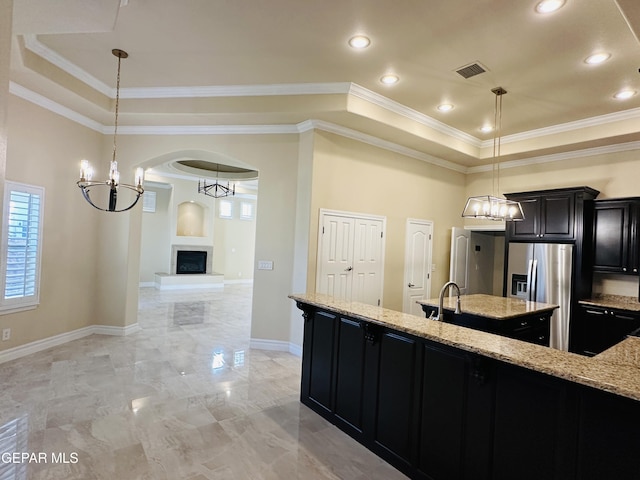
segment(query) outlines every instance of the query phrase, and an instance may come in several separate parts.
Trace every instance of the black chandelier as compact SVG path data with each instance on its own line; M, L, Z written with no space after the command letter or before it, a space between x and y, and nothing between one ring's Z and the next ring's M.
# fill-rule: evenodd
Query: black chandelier
M126 51L118 49L113 49L112 54L118 58L117 82L116 88L115 118L113 144L113 155L110 163L109 176L108 180L104 181L92 181L93 170L88 161L83 159L81 162L80 175L80 180L76 183L81 190L84 197L90 205L99 210L111 212L123 212L129 210L135 206L143 193L144 170L141 168L136 169L134 180L134 184L130 184L120 183L120 174L118 170L116 158L116 145L118 124L121 59L129 57ZM133 191L135 196L132 202L127 205L119 208L117 204L119 188L123 188ZM104 206L95 203L91 197L92 189L97 192L105 190L105 186L108 190L108 205Z
M225 187L225 185L219 183L217 179L213 184L207 184L206 180L199 180L198 185L198 193L202 193L208 196L215 198L220 198L235 195L235 184L230 185L228 181Z

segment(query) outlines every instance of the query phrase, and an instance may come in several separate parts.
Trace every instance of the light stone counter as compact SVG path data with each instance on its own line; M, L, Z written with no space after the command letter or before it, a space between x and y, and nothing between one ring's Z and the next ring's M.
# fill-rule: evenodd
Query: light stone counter
M500 297L496 296L480 294L460 296L462 312L499 320L506 320L535 313L545 313L555 310L559 306L538 302L526 301L521 299ZM455 310L457 297L453 296L452 297L446 296L443 300L443 308L447 310ZM439 298L431 298L433 299L419 300L418 304L439 307Z
M579 303L585 305L589 305L627 310L636 312L640 312L640 303L636 297L607 294L597 294L589 299L580 300Z
M314 306L357 319L380 325L450 346L567 380L640 401L640 338L629 338L595 357L585 357L580 355L446 323L434 321L421 317L361 303L335 300L330 296L319 294L293 294L288 297L298 302Z

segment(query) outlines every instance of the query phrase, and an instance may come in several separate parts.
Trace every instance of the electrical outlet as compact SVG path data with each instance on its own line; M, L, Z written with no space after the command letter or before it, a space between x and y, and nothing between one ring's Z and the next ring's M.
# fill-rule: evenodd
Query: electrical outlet
M11 335L11 330L10 328L6 328L2 330L2 341L6 341L10 339Z

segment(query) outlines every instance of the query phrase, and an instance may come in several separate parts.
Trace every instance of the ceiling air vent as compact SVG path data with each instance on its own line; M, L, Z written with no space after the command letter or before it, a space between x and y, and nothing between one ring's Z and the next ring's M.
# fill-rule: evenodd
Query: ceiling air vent
M476 62L460 68L455 71L466 79L482 73L486 72L486 69L479 63Z

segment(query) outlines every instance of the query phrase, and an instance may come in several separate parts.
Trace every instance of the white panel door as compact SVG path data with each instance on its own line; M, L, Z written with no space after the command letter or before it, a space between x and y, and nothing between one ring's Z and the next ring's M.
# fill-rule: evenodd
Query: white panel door
M450 281L454 281L459 286L461 294L467 294L468 290L469 268L471 244L470 231L460 228L453 227L452 231L450 268Z
M431 276L433 223L429 221L408 219L406 227L405 258L405 268L403 298L403 312L423 316L422 308L416 301L431 297Z
M347 217L332 215L324 215L321 219L321 229L320 233L322 241L319 245L321 260L316 292L331 295L339 299L350 299L352 282L355 219Z
M338 299L353 301L375 305L381 305L383 289L384 265L384 234L385 218L380 217L321 210L319 228L316 292L331 295Z
M355 223L352 290L352 300L373 305L379 305L382 299L383 287L383 277L382 279L384 246L383 229L383 221L379 219L356 218Z

